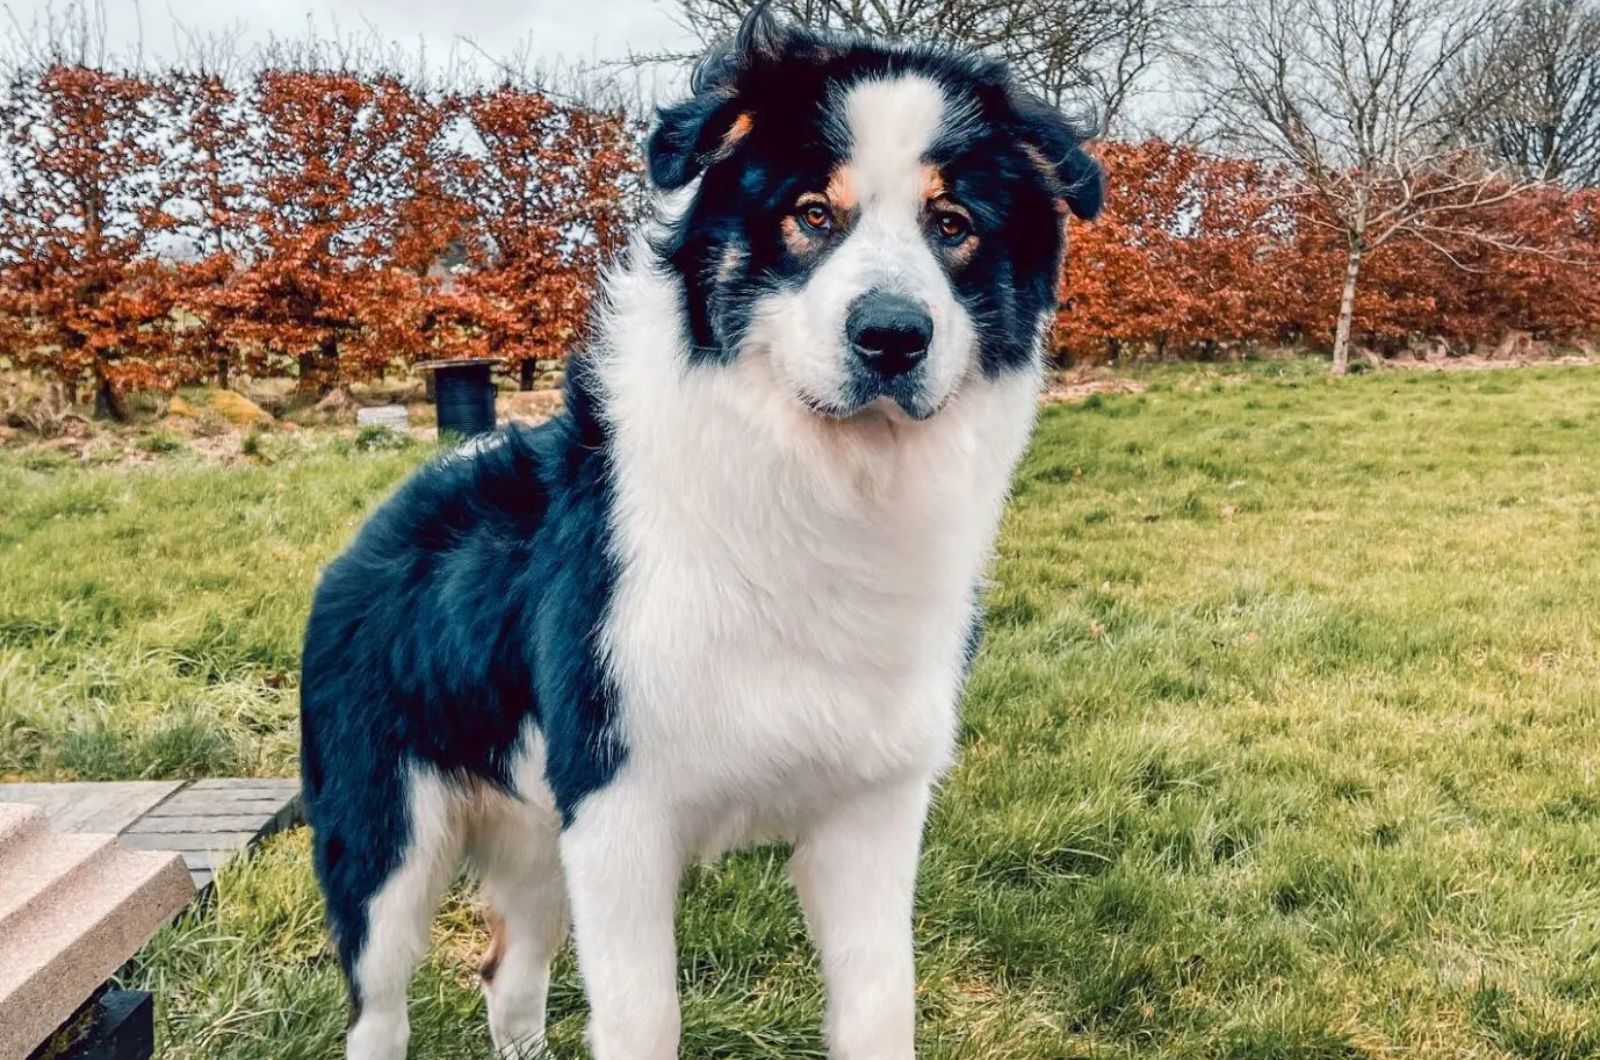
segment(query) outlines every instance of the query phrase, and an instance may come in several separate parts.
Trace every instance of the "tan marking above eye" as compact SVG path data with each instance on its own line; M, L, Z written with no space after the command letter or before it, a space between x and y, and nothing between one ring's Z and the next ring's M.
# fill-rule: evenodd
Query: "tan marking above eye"
M946 193L946 188L942 173L938 167L931 164L923 165L922 173L923 177L922 192L923 201L931 203L942 198Z
M844 163L834 167L824 193L838 214L843 215L853 212L859 204L855 178L852 168Z
M741 112L731 124L722 139L722 148L726 151L730 151L749 135L753 128L753 115L749 112Z

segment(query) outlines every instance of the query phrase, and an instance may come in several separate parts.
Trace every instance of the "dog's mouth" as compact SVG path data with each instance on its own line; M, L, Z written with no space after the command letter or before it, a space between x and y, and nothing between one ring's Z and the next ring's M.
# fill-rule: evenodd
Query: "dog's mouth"
M810 413L821 418L837 422L847 422L862 416L884 412L918 422L925 422L937 416L949 403L949 396L937 402L929 401L923 394L868 393L852 394L844 401L820 399L802 390L796 392L796 398Z
M938 385L925 368L890 377L847 368L839 378L809 379L802 373L792 372L774 348L765 344L752 344L741 351L741 359L761 364L771 381L808 414L822 420L844 423L869 415L886 416L908 423L919 423L934 419L951 404L966 382L964 376L948 387Z

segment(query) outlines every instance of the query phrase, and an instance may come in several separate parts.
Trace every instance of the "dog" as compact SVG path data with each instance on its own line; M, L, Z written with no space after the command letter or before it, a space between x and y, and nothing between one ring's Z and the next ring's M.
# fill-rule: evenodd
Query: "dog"
M571 927L589 1008L588 1041L595 1060L666 1060L679 1054L673 913L686 863L760 841L792 843L792 875L825 976L829 1054L839 1060L905 1060L914 1056L913 890L933 785L954 758L959 697L980 629L979 592L1014 468L1032 431L1044 343L1056 310L1067 213L1093 218L1104 183L1073 122L1019 88L1002 64L954 51L820 34L755 15L698 66L687 100L661 110L646 149L657 209L603 285L588 347L570 361L563 413L533 429L514 426L437 460L400 486L321 575L306 633L301 691L304 795L331 932L353 1000L347 1048L351 1060L398 1060L407 1048L406 989L439 899L464 859L477 875L494 931L483 975L492 1040L504 1056L541 1047L551 962Z

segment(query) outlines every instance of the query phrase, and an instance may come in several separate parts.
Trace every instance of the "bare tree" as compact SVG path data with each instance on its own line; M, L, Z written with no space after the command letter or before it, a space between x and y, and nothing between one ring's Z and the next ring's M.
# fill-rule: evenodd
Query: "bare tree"
M1054 105L1076 104L1095 107L1102 129L1115 129L1124 116L1128 100L1159 57L1169 34L1192 0L777 0L771 8L787 20L819 29L842 29L890 39L928 40L981 49L1008 61L1026 86ZM729 34L757 0L679 0L682 20L705 42Z
M769 8L788 20L817 29L840 29L897 39L934 32L945 23L950 0L776 0ZM756 6L758 0L681 0L681 16L689 28L705 42L731 33L749 10Z
M1479 106L1463 108L1464 133L1470 142L1485 144L1496 156L1530 174L1545 174L1573 185L1600 186L1600 4L1594 0L1522 0L1498 25L1498 32L1473 48L1453 90L1468 100L1482 97L1477 87L1488 80L1503 88Z
M1327 225L1342 234L1347 252L1333 347L1333 373L1341 376L1347 368L1355 301L1364 258L1395 239L1415 237L1450 255L1449 243L1472 238L1510 247L1513 242L1473 223L1487 208L1520 194L1539 181L1461 147L1462 108L1478 106L1504 88L1498 80L1477 80L1470 98L1452 89L1466 83L1460 73L1477 46L1492 38L1496 25L1494 0L1222 0L1189 27L1185 69L1220 143L1285 166L1295 175L1299 194L1314 198Z

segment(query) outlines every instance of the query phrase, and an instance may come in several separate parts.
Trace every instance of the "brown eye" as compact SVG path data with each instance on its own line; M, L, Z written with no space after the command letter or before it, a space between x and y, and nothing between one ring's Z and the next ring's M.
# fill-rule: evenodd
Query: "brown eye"
M964 214L951 210L941 210L936 212L933 219L935 232L941 241L952 246L958 245L965 241L971 231L971 223Z
M800 216L807 227L817 232L826 232L831 229L833 221L832 213L828 207L819 203L812 203L801 208Z

